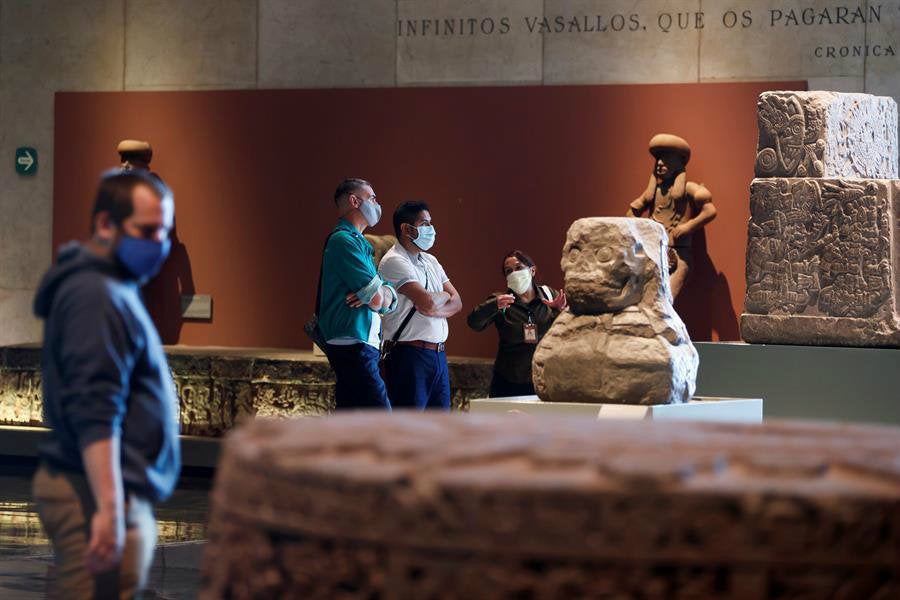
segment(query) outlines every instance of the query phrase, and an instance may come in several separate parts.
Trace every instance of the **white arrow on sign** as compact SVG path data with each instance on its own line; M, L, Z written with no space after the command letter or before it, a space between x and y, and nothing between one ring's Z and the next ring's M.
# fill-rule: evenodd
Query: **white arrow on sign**
M17 157L17 163L25 166L25 170L29 169L33 166L34 162L33 156L26 150L24 156Z

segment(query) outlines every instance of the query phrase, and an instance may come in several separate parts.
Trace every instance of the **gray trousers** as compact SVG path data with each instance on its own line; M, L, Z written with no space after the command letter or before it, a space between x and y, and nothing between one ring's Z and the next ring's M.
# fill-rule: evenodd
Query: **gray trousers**
M157 530L151 502L131 494L126 500L126 540L122 559L118 567L106 573L95 575L85 567L85 553L89 544L92 514L97 510L86 476L81 474L54 470L42 465L35 474L32 484L33 495L42 524L52 544L56 568L56 583L52 586L54 598L75 600L126 599L138 598L146 585L157 539Z

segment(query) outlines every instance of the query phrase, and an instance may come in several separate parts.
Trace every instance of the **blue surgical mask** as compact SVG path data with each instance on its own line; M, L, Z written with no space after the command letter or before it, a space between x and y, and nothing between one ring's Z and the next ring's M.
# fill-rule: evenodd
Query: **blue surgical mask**
M411 241L422 250L425 251L429 250L434 244L436 236L436 232L433 226L429 225L425 226L421 226L417 227L418 237Z
M360 206L359 210L366 221L369 227L374 227L380 220L382 213L381 206L372 200L363 200Z
M148 281L158 273L169 254L171 247L171 241L167 238L162 241L149 240L125 235L121 240L116 250L116 256L120 262L137 281L142 285Z

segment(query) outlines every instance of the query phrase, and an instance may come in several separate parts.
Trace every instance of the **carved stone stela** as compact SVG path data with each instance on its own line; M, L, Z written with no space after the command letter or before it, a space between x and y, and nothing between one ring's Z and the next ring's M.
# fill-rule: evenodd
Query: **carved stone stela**
M900 346L900 319L898 313L900 265L898 261L900 210L900 180L867 178L775 177L752 180L746 268L747 288L741 324L742 337L747 342L863 346ZM842 161L843 168L854 164L852 173L896 171L897 152L896 127L883 129L876 119L865 134L849 139L860 126L849 123L839 128L853 157L868 155L872 162L867 170L853 159ZM893 100L857 94L814 93L831 99L831 106L855 106L860 113L897 114ZM771 100L772 94L762 94L759 105ZM893 156L886 160L883 150L890 147ZM761 146L765 133L760 115ZM829 140L827 144L842 145L838 139ZM877 131L883 131L881 139L874 137ZM882 138L888 134L895 136L889 141ZM869 152L863 142L868 136Z
M758 99L759 141L755 172L756 177L790 177L873 178L890 179L898 177L898 115L896 102L892 98L818 91L802 92L779 92L764 92Z
M673 308L669 282L666 232L662 225L648 218L579 218L569 229L561 263L569 306L557 319L537 347L533 361L533 378L537 395L545 401L637 404L648 405L687 402L694 393L699 359L682 321Z
M643 422L596 422L568 419L369 413L299 421L257 422L227 439L215 487L200 599L335 598L695 598L699 599L900 598L900 428L771 422L764 425Z

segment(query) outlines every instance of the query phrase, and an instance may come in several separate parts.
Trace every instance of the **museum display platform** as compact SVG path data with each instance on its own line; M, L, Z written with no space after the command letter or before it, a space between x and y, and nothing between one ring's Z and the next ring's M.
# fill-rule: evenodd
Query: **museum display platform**
M38 456L38 446L50 430L40 426L20 426L0 425L0 456L26 458ZM221 444L219 438L182 435L180 438L181 461L184 467L197 467L203 469L211 469L217 466Z
M476 399L471 400L469 412L475 414L522 414L540 416L546 415L591 418L599 420L614 419L637 420L680 420L726 422L761 423L763 419L763 399L694 397L690 402L679 404L643 405L602 403L547 402L540 400L536 395L515 397Z
M889 424L900 424L900 349L747 344L736 342L697 342L696 347L700 356L696 394L702 396L747 397L765 398L765 418L793 418Z
M900 349L759 345L728 342L697 342L700 361L696 397L765 399L764 418L802 418L840 421L900 424ZM326 360L310 352L286 350L168 347L167 352L181 402L180 415L186 458L200 466L214 463L219 444L210 442L249 416L297 416L326 414L333 406L334 379ZM41 415L40 372L40 349L35 346L0 347L0 454L30 456L44 430ZM487 397L493 360L450 357L450 373L454 408L468 411L471 400ZM604 411L625 418L645 418L623 414L621 405Z
M305 350L169 346L166 351L180 401L179 414L183 463L187 466L206 468L214 467L218 460L221 436L244 420L255 416L272 417L317 416L327 414L334 406L334 376L325 358ZM36 456L38 444L47 431L42 421L40 347L35 345L0 347L0 456L25 457ZM469 399L487 396L494 361L486 359L448 357L453 407L458 410L468 410Z

